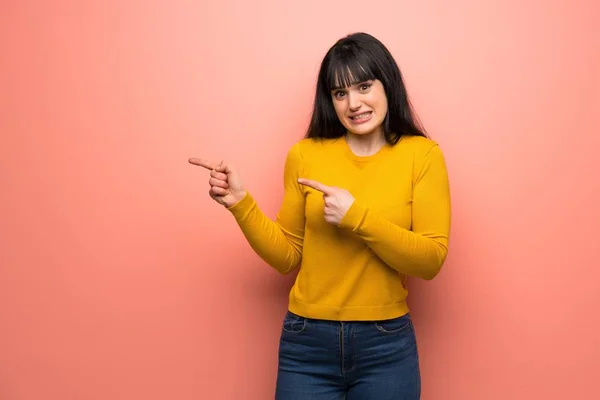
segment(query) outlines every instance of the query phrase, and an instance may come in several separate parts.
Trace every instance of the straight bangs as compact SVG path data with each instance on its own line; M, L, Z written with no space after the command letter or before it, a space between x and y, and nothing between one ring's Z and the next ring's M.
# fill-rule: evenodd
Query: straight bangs
M374 71L377 71L374 61L354 47L347 46L347 47L339 49L331 55L330 61L326 69L325 78L324 82L328 91L346 88L358 83L370 80L378 79Z

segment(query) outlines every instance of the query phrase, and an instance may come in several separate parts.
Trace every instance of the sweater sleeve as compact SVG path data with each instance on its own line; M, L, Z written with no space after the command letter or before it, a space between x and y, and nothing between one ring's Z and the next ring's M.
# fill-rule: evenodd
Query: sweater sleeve
M297 181L300 176L303 165L303 161L298 142L288 152L284 167L284 192L283 201L275 221L271 220L263 213L254 199L248 192L242 200L228 208L235 218L242 232L257 255L281 274L287 274L297 267L301 261L304 235L305 219L305 199Z
M451 217L451 207L448 175L444 157L438 145L434 145L417 165L418 171L414 178L412 204L412 229L408 230L394 224L377 213L355 201L341 221L340 227L350 229L365 241L377 256L392 268L404 274L429 280L435 278L447 257Z

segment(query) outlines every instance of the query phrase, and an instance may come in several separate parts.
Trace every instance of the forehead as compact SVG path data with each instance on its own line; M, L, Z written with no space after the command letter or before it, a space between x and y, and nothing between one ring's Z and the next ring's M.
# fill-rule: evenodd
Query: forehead
M340 64L330 69L328 76L327 83L330 90L346 88L368 80L372 80L376 78L374 73L369 67L357 62L349 62L345 64Z

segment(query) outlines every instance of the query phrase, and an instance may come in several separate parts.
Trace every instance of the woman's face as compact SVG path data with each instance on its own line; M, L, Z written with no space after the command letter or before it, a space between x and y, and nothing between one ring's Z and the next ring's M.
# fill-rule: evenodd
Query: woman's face
M387 113L388 108L387 99L383 85L379 80L371 80L359 83L345 88L332 90L332 100L337 115L340 121L347 130L352 133L357 135L378 134L383 134L382 125Z

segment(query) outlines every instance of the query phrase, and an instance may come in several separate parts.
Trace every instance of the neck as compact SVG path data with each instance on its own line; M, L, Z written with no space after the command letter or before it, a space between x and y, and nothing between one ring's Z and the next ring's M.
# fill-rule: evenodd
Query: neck
M345 139L352 152L359 156L369 156L374 154L378 152L386 143L385 138L382 132L376 132L368 134L360 135L353 134L349 132L346 135Z

